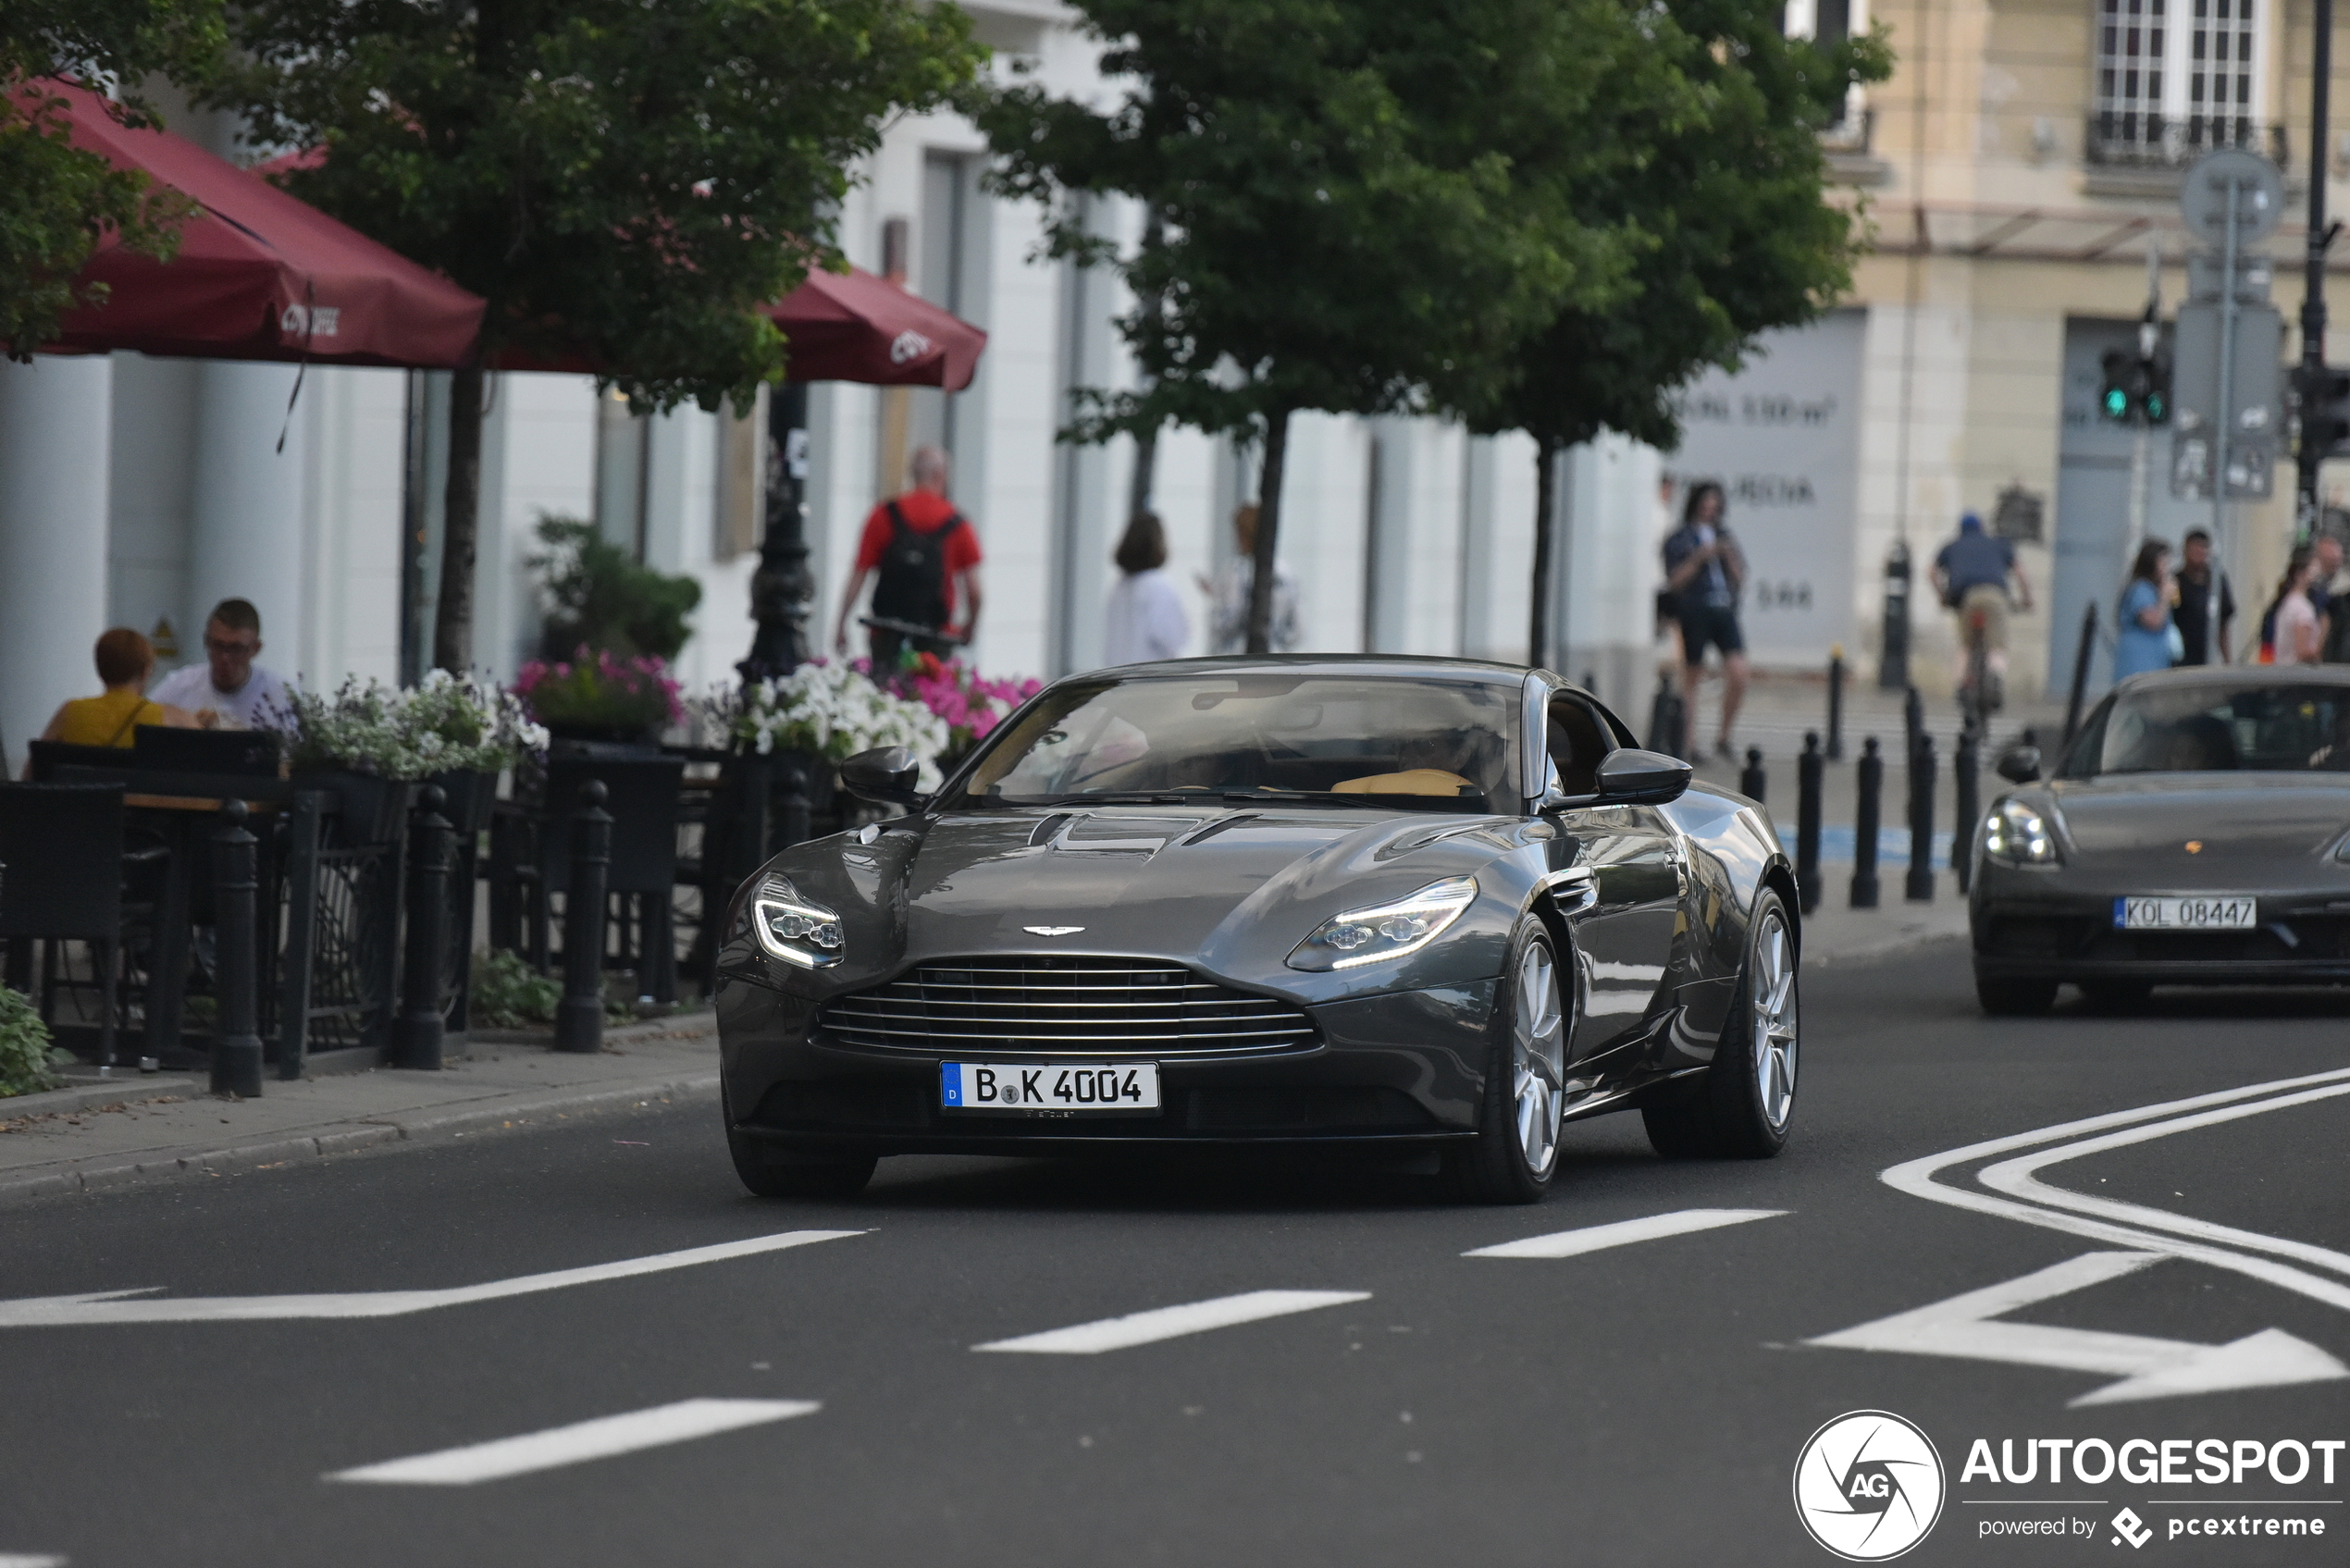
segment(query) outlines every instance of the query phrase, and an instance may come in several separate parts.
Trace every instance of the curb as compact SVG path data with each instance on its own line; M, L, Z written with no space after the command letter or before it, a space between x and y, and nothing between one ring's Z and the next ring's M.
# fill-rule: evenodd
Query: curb
M193 1077L142 1075L74 1084L60 1089L0 1099L0 1122L80 1110L99 1110L166 1097L185 1099L208 1093L207 1083Z
M0 1176L0 1206L73 1192L96 1192L205 1175L269 1168L402 1142L425 1143L482 1131L533 1125L550 1117L625 1111L651 1104L716 1100L721 1077L714 1071L631 1084L550 1091L501 1097L492 1103L446 1107L334 1125L319 1132L228 1147L155 1153L110 1164L82 1164L52 1170Z

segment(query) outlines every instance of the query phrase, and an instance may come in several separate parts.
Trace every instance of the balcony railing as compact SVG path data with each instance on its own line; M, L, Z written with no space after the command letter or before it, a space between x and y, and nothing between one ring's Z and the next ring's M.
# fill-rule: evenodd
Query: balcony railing
M2158 170L2182 170L2209 152L2223 147L2241 148L2263 154L2282 168L2287 165L2288 146L2284 125L2261 123L2245 117L2213 115L2170 117L2158 114L2102 110L2088 116L2084 139L2085 162L2095 167Z
M1867 154L1872 149L1874 109L1869 106L1858 106L1847 104L1840 119L1820 130L1820 141L1823 147L1829 154Z

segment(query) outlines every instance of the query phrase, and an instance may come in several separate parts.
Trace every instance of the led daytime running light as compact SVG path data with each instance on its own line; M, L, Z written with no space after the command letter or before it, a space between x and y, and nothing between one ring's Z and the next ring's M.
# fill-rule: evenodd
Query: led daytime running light
M840 962L845 947L845 935L836 912L800 896L786 880L772 875L762 880L752 900L752 924L763 950L778 959L803 968L827 967Z
M1459 877L1434 883L1394 903L1342 912L1326 921L1294 949L1287 960L1291 968L1315 971L1342 969L1400 957L1421 949L1452 925L1474 900L1478 889L1474 878Z

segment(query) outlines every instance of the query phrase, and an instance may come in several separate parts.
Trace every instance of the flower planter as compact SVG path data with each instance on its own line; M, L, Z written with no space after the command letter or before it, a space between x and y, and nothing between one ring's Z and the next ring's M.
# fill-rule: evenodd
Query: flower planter
M339 797L341 836L351 844L387 843L404 833L406 818L418 785L346 770L298 771L291 778L296 789L326 790Z
M435 775L425 783L440 787L444 796L443 816L450 821L461 843L487 826L496 794L498 775L490 772L453 771Z

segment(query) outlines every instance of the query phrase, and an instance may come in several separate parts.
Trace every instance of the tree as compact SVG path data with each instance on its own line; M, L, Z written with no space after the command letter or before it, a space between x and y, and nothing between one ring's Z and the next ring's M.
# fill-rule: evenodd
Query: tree
M99 154L75 148L68 139L63 99L43 88L45 80L137 83L154 72L185 80L204 75L224 38L220 0L11 0L0 12L0 346L19 362L59 335L68 312L105 302L106 286L75 281L109 230L127 250L165 260L177 253L180 225L193 209L175 191L154 190L143 173L118 169ZM132 89L111 101L112 113L129 126L160 125L160 117L150 99Z
M1825 201L1826 172L1818 132L1840 114L1850 83L1884 80L1892 59L1881 33L1823 47L1783 35L1780 6L1759 0L1665 0L1642 15L1655 67L1676 78L1665 114L1636 95L1615 98L1610 117L1585 130L1624 154L1579 171L1575 200L1589 218L1613 220L1638 236L1642 252L1626 296L1595 311L1574 302L1520 343L1504 376L1440 387L1441 401L1483 434L1521 428L1534 438L1539 454L1530 658L1541 659L1548 645L1557 454L1610 429L1668 451L1679 445L1678 389L1710 366L1735 370L1759 333L1812 321L1845 291L1865 237L1858 212Z
M444 549L433 660L452 671L469 666L485 366L498 363L588 365L640 410L748 401L759 385L785 375L788 345L756 306L789 292L813 265L839 265L832 217L855 162L878 147L883 118L895 108L927 109L970 80L983 56L959 10L900 0L485 0L473 5L413 5L395 0L245 0L233 23L247 61L222 80L213 100L243 112L261 138L326 152L281 177L292 192L489 299L477 354L453 376Z
M1416 407L1429 380L1479 389L1514 343L1569 302L1604 299L1626 261L1620 235L1583 221L1558 179L1523 179L1505 149L1572 125L1638 39L1614 0L1466 0L1441 8L1358 0L1081 0L1088 32L1107 43L1102 73L1131 84L1116 103L1057 98L1026 80L984 96L973 108L1002 162L996 188L1048 204L1054 253L1117 266L1141 303L1118 322L1145 380L1136 391L1085 390L1067 435L1092 441L1123 430L1145 438L1169 420L1263 442L1249 648L1266 651L1289 421L1298 410L1374 413ZM1119 256L1089 231L1085 195L1135 197L1156 220L1141 248Z

